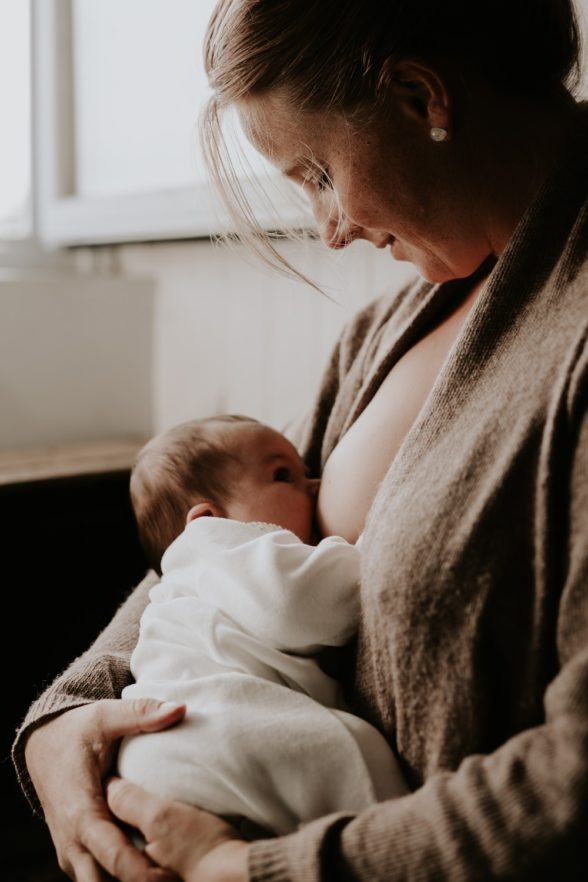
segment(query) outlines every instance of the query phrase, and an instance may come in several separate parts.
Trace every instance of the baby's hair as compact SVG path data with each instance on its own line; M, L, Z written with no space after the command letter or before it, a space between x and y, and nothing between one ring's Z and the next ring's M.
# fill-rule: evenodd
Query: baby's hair
M246 423L260 425L255 419L237 415L222 415L182 423L154 437L139 452L132 470L130 482L130 493L140 541L151 566L159 573L163 552L184 529L187 513L194 504L205 500L221 505L230 499L231 466L239 464L238 455L230 448L230 426Z

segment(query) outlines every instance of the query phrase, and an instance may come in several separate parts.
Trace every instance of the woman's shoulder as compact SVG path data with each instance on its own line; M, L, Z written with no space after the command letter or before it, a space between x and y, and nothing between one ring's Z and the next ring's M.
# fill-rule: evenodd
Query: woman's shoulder
M393 324L399 326L407 322L418 310L428 295L433 286L416 275L397 289L380 294L358 310L350 319L344 327L339 340L339 363L348 367L356 358L360 350L370 347L379 336Z

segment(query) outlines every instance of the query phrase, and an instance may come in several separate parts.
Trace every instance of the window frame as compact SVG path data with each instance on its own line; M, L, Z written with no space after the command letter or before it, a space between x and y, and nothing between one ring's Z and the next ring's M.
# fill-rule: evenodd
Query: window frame
M32 0L33 58L33 209L35 228L39 241L50 250L68 246L201 238L236 232L211 184L205 183L183 188L157 189L148 192L88 198L76 194L75 165L73 14L72 0ZM308 218L298 204L283 194L274 199L272 218L262 206L256 213L260 226L275 231L277 216L282 226L300 228L308 226ZM255 187L245 187L250 190L252 203L255 207Z

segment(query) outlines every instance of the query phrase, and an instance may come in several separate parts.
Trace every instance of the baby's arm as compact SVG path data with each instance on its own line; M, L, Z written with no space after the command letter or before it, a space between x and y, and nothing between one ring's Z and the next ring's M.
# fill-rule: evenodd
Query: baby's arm
M360 551L339 537L328 537L315 546L305 545L292 532L282 529L219 519L207 518L192 522L181 537L167 552L163 562L164 574L162 590L168 598L190 585L201 598L219 607L241 627L268 645L282 650L309 653L324 645L339 646L349 642L357 627Z

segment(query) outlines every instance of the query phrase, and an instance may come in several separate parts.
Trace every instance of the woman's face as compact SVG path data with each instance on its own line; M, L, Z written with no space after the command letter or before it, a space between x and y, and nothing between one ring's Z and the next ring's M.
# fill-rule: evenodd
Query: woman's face
M366 239L379 248L389 248L395 259L411 261L425 278L433 282L468 276L485 260L492 250L480 222L480 212L473 198L463 199L465 188L459 185L459 175L450 168L451 145L434 143L429 136L429 127L414 114L405 113L401 106L360 126L333 112L302 112L291 109L283 97L272 93L240 103L239 110L242 126L250 142L282 172L304 189L309 199L321 238L331 248L342 248L357 238Z

